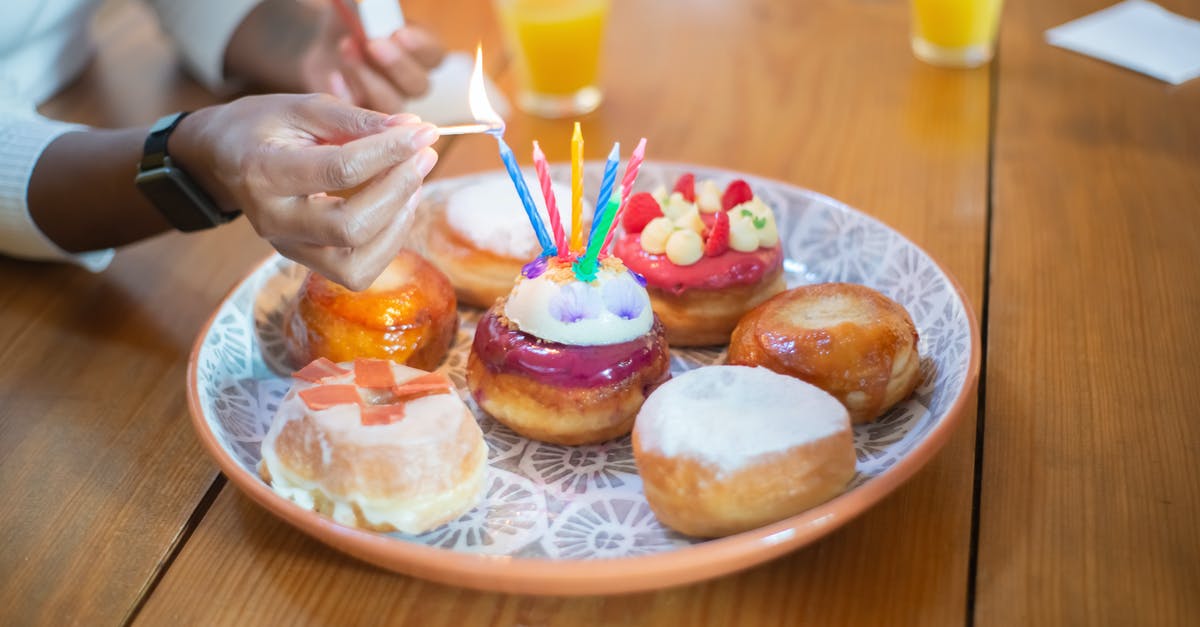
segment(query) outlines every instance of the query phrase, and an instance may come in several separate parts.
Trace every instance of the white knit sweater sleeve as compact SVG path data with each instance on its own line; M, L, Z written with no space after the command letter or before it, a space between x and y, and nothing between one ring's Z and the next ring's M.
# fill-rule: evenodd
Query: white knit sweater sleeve
M86 128L79 125L53 121L38 115L34 111L0 103L0 254L36 260L71 261L94 271L101 271L110 263L114 253L112 249L76 254L67 253L44 235L30 216L27 200L30 177L44 149L56 138L65 133ZM63 185L69 185L71 181L63 181ZM81 206L79 211L85 211L87 207Z
M225 50L236 29L249 13L262 0L148 0L158 16L160 24L174 42L189 69L210 89L219 90L225 83L224 66Z

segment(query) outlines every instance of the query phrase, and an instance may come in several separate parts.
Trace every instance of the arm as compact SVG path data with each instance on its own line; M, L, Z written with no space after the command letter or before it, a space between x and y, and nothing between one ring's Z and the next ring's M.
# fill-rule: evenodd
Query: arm
M336 40L329 28L321 29L322 11L306 3L295 0L264 0L250 11L233 32L224 55L225 72L228 76L247 81L262 90L295 93L313 91L302 73L300 60L315 46L336 46Z
M156 209L147 202L132 183L148 128L118 130L84 130L61 135L44 150L29 181L28 202L30 215L42 232L61 248L70 252L81 252L125 245L166 230L169 226Z
M258 233L284 255L310 267L333 280L358 290L369 285L400 247L402 221L396 219L437 159L430 146L438 138L435 130L407 115L387 116L353 107L327 96L274 95L244 98L225 105L203 108L184 119L171 136L168 150L180 168L189 173L224 209L241 208ZM91 130L61 135L46 148L31 174L28 198L28 214L48 238L64 250L77 251L122 245L167 229L166 222L134 186L133 180L147 129ZM360 187L349 199L330 196L324 192Z

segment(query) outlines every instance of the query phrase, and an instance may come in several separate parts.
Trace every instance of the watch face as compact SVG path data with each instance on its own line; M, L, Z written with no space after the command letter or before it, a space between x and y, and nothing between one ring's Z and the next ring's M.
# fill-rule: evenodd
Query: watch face
M139 173L134 181L141 191L175 228L182 231L194 231L209 228L228 221L226 217L219 212L208 198L190 180L181 170L169 165Z

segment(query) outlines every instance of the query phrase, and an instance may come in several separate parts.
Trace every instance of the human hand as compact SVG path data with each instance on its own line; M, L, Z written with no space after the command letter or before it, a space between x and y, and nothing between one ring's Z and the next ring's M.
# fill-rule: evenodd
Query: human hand
M329 5L325 8L319 20L318 31L311 44L300 60L300 73L303 90L329 93L356 105L384 112L402 111L407 101L425 94L429 87L428 73L440 64L445 53L440 41L426 30L413 26L401 28L387 37L368 41L365 46L352 36L344 22Z
M437 154L430 146L438 136L435 128L406 113L389 116L349 105L329 95L257 95L197 111L183 120L170 139L169 150L178 165L198 180L224 210L241 209L260 236L284 255L355 291L369 286L401 248L404 224L397 216L437 161ZM345 199L326 193L360 187L354 194Z

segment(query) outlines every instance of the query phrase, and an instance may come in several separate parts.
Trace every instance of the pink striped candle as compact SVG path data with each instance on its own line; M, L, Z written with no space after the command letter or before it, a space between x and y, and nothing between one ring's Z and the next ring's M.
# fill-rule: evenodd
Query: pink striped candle
M536 139L533 143L533 159L536 171L542 191L552 229L555 244L559 257L564 259L569 256L569 248L562 224L553 189L546 158Z
M609 249L613 236L627 206L627 202L632 193L632 189L637 177L640 166L644 159L646 140L643 136L640 140L627 163L625 173L622 180L621 199L620 207L613 221L613 226L609 231L603 244L600 249L601 253Z

